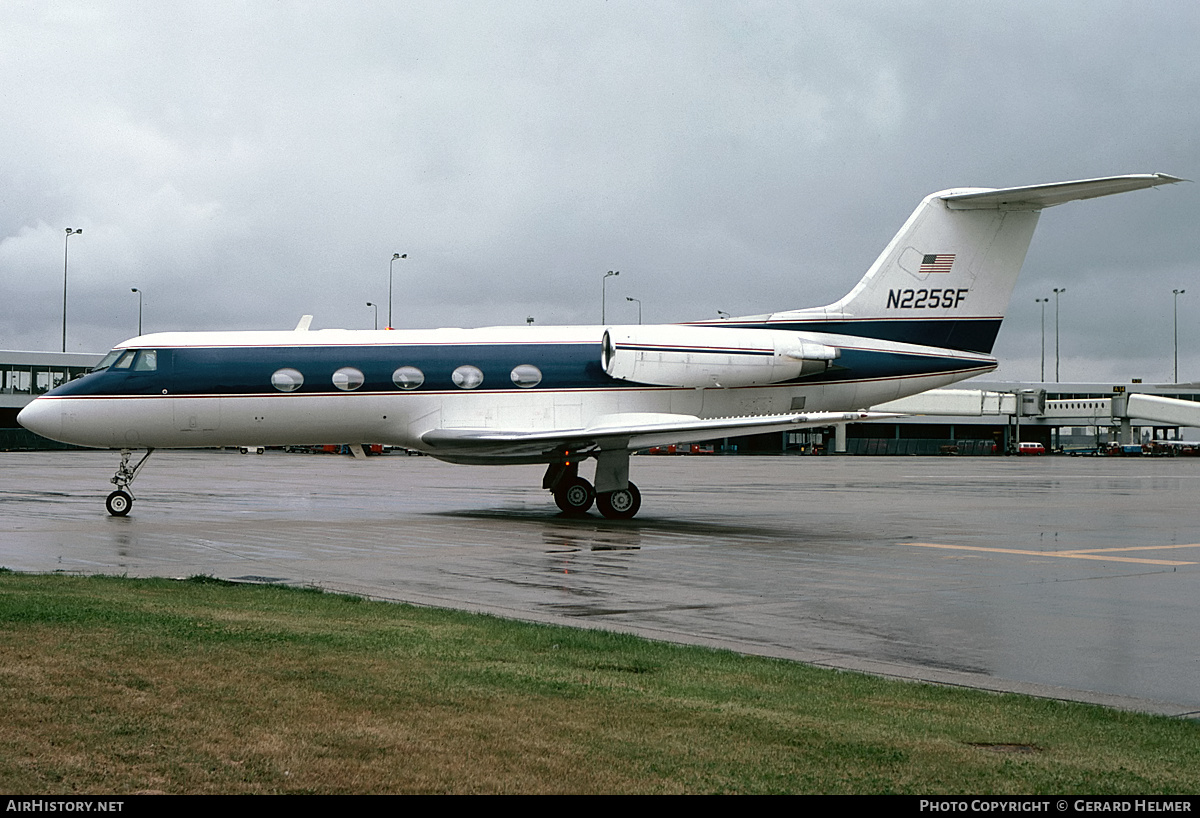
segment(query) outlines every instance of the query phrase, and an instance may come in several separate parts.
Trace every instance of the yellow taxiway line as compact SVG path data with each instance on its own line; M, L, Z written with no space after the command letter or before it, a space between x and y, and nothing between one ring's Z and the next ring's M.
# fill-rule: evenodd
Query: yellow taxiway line
M1155 546L1136 546L1132 547L1058 551L1039 551L928 543L907 543L911 546L940 549L986 552L1043 557L1050 557L1072 559L1083 559L1135 563L1152 565L1173 566L1192 565L1198 563L1193 561L1176 561L1131 557L1114 556L1111 552L1122 552L1179 549L1200 549L1200 543L1190 544Z

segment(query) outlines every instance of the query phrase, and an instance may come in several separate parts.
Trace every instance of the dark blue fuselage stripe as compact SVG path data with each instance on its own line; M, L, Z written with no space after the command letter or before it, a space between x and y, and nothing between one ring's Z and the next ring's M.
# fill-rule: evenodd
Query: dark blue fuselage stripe
M1002 322L1002 317L989 318L959 318L925 319L893 318L886 319L769 321L740 323L719 322L691 324L695 326L813 332L845 335L987 354L991 353Z
M156 371L106 370L70 382L49 393L58 396L151 395L243 395L270 394L272 374L283 368L295 369L303 375L303 385L294 392L278 394L347 394L332 388L332 374L341 367L354 367L364 374L364 383L355 393L400 393L391 376L401 366L415 366L423 372L426 381L413 393L461 392L450 376L456 368L467 363L482 370L485 379L473 392L524 392L529 391L646 389L647 385L610 378L600 366L600 344L582 344L494 344L445 347L423 346L187 347L158 350ZM990 369L988 363L952 355L920 355L846 348L828 371L790 382L803 385L873 380ZM542 373L542 381L531 390L518 387L509 379L511 371L520 364L534 364Z

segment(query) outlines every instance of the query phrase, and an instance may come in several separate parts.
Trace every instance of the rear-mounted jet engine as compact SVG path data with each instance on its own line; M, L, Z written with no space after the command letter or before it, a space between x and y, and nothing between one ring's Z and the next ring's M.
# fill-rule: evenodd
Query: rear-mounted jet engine
M787 331L675 326L611 327L603 335L602 366L607 374L616 379L650 385L693 388L740 387L779 383L824 372L840 354L840 350Z

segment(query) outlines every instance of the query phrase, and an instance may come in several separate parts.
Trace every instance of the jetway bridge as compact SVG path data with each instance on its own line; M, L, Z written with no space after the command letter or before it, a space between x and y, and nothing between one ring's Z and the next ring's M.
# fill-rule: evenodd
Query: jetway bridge
M1182 427L1200 427L1200 387L1194 384L1151 387L1117 385L1106 387L1109 393L1104 396L1098 384L1040 384L1034 385L1006 384L1007 388L959 389L940 389L870 407L874 411L902 413L914 422L943 422L951 419L959 425L989 419L1012 429L1010 440L1021 441L1021 425L1048 428L1055 432L1062 427L1086 426L1111 429L1117 443L1134 444L1134 428L1147 426L1178 431ZM834 451L846 451L845 426L835 429ZM1140 389L1173 390L1173 396L1126 390Z

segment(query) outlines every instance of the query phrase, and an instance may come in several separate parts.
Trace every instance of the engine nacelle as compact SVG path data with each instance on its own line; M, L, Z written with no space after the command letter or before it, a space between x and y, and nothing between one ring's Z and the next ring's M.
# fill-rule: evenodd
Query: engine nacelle
M825 371L840 354L840 350L787 331L683 326L611 327L603 335L602 366L609 376L622 380L653 385L697 388L754 386L781 382Z

